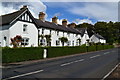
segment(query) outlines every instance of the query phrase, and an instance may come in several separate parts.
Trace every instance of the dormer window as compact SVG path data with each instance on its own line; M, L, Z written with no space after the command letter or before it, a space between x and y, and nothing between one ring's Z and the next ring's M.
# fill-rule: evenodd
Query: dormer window
M29 25L24 24L23 27L23 32L27 32L27 26Z

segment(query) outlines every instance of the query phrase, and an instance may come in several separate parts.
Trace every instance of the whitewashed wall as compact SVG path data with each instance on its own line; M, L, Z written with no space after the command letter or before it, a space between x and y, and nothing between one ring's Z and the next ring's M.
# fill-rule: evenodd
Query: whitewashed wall
M90 42L99 43L97 42L106 43L106 40L97 38L95 35L92 35L90 38Z
M97 43L101 41L96 37L94 36L96 35L92 35L90 38L90 42L92 42Z
M10 36L9 37L9 43L11 43L10 37L11 38L13 38L17 35L22 35L20 36L25 37L29 38L29 43L26 47L34 46L38 46L38 31L36 27L33 23L29 23L20 21L17 21L11 28L10 26L9 32ZM24 24L28 25L27 27L27 31L25 34L23 31L23 26ZM11 45L10 47L12 47Z
M0 33L0 38L1 46L4 47L9 46L10 45L9 40L9 30L1 30ZM6 37L6 41L5 42L4 37Z
M85 33L81 39L81 45L86 43L87 41L85 40L89 39L89 36L86 30Z

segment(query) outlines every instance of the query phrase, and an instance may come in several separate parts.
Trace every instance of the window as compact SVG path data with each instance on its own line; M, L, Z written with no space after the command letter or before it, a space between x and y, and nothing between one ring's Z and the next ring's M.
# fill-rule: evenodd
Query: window
M76 46L78 46L79 45L79 41L77 40L76 42Z
M72 41L72 45L74 46L74 41Z
M67 44L68 46L71 45L71 41L68 41Z
M5 35L4 38L5 42L7 38Z
M68 36L70 36L70 33L67 33Z
M45 39L41 39L40 41L40 45L45 45Z
M21 44L21 45L25 45L24 46L29 44L29 38L23 38Z
M50 36L51 34L51 29L50 31Z
M59 35L59 31L57 31L57 37Z
M42 34L44 34L44 29L42 29Z
M23 32L27 32L27 25L25 23L23 26Z
M56 40L56 45L60 45L60 41L58 40Z

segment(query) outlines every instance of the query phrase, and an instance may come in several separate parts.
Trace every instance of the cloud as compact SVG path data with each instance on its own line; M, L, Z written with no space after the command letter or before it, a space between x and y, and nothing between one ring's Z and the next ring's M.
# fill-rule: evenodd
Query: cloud
M83 20L79 19L76 19L74 22L78 24L86 23L93 24L93 22L91 20L87 19L81 19Z
M59 16L63 15L59 12L57 13L55 13L54 16Z
M108 0L104 0L107 2L105 2L102 0L101 2L97 2L97 0L96 2L92 2L89 0L91 2L73 2L75 1L71 2L69 1L67 2L61 1L61 3L57 0L55 1L57 2L53 2L49 3L51 2L46 2L47 6L51 7L49 8L53 8L55 7L59 9L59 8L63 8L64 11L65 9L68 13L76 15L83 17L90 17L88 18L100 21L108 21L106 22L111 21L118 21L118 4L117 0L115 1L117 2L112 2L112 0L109 0L109 3ZM94 1L95 1L95 0L91 0ZM68 0L64 0L66 1Z
M117 21L118 19L118 8L117 3L109 3L105 2L107 3L84 3L84 5L82 7L74 6L69 9L68 7L68 10L70 13L82 16L88 17L99 20L104 21Z
M40 0L35 0L35 2L31 0L27 0L25 2L24 1L22 2L22 0L19 0L19 1L17 0L15 2L2 2L2 4L0 5L0 8L1 10L0 10L0 15L4 15L4 14L7 14L19 10L23 5L27 5L32 14L33 14L33 16L37 18L38 17L38 13L42 11L44 12L46 11L46 5L43 4ZM14 1L14 0L13 0ZM18 1L18 2L17 1ZM19 1L20 1L20 2Z
M47 2L118 2L120 0L42 0L40 1Z

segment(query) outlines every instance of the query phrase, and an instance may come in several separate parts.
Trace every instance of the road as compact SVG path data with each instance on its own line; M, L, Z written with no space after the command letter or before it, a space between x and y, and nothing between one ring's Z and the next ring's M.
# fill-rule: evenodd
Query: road
M4 68L3 71L3 79L8 80L10 79L23 80L21 79L25 80L25 78L29 79L31 78L35 78L33 79L38 80L40 78L102 78L117 64L119 59L120 59L120 55L118 60L119 50L119 48L113 48L115 49L101 50L103 51L91 52L86 54L82 54L74 56L69 56L71 57L57 59L53 60L41 61L39 62L26 65L19 66L11 68Z

